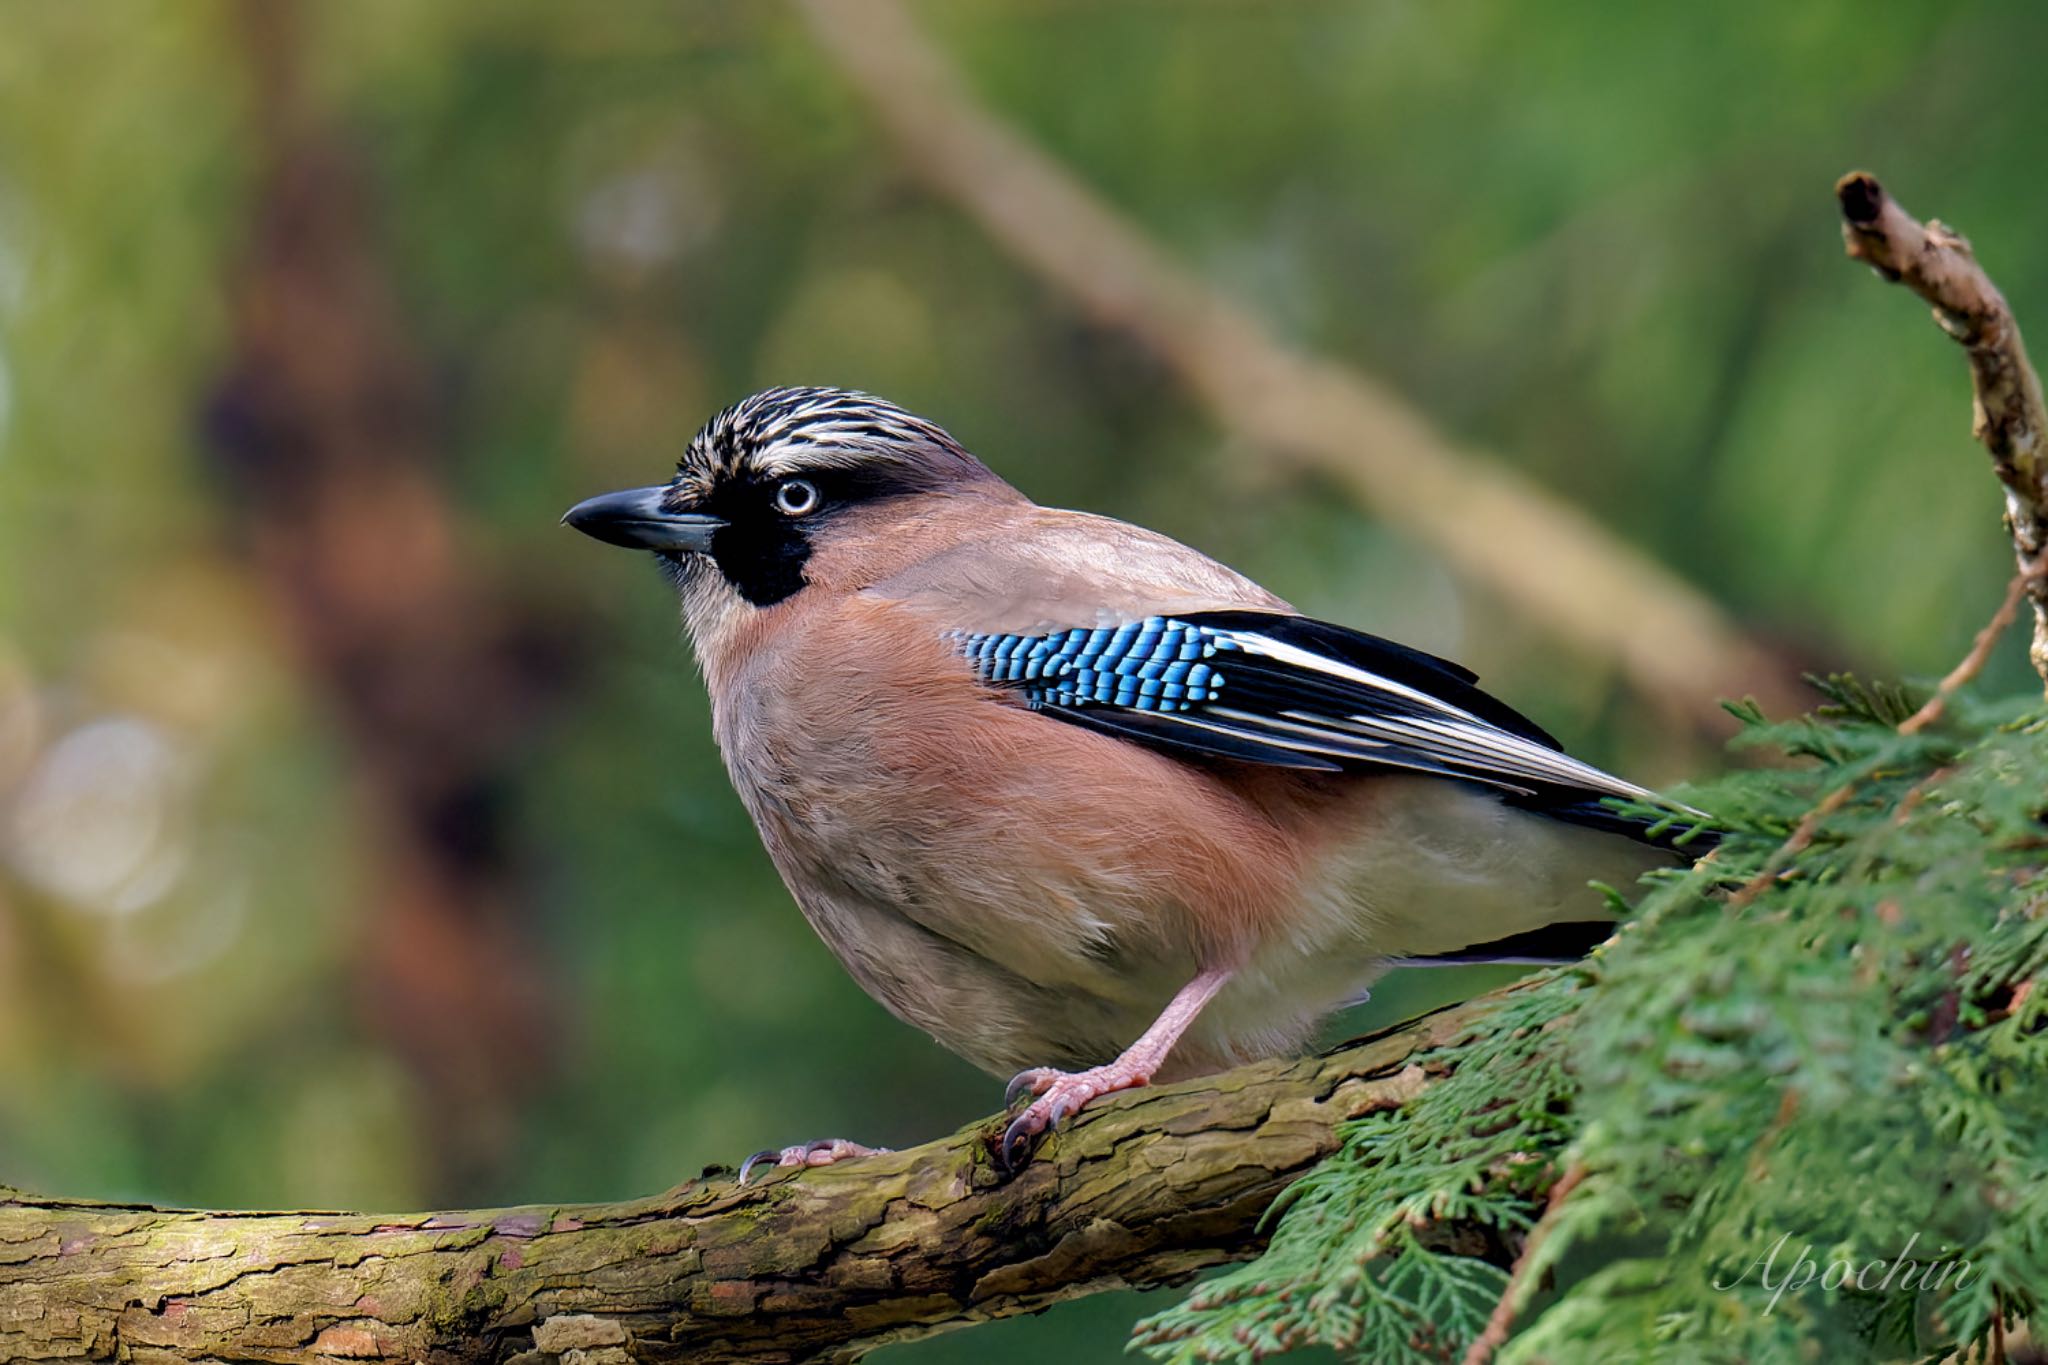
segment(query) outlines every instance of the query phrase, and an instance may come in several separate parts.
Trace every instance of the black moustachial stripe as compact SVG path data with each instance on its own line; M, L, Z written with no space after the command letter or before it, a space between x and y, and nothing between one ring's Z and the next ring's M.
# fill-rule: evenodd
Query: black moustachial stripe
M858 505L926 490L929 482L914 468L882 464L828 468L776 477L748 474L723 481L702 508L728 522L712 538L711 553L719 571L748 602L757 607L771 606L801 591L806 583L805 570L813 550L812 537L836 517ZM802 478L814 485L819 493L818 511L792 518L775 507L776 490L790 478Z

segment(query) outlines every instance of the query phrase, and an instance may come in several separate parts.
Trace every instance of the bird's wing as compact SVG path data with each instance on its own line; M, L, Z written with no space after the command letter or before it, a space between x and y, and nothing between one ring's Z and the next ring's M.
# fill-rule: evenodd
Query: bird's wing
M1106 518L1027 505L869 590L913 604L953 641L985 683L1017 692L1030 706L1051 717L1174 754L1323 771L1412 771L1479 782L1566 818L1640 836L1641 821L1616 816L1598 803L1604 798L1654 799L1647 791L1570 757L1537 725L1476 687L1476 675L1456 664L1378 637L1302 616L1259 585L1171 538Z
M1549 805L1618 797L1652 799L1648 792L1568 756L1544 730L1474 686L1475 676L1457 665L1376 637L1296 615L1264 611L1222 610L1149 616L1117 625L1027 633L957 630L951 636L981 679L994 686L1018 690L1032 707L1056 718L1180 754L1326 771L1399 769L1473 781Z

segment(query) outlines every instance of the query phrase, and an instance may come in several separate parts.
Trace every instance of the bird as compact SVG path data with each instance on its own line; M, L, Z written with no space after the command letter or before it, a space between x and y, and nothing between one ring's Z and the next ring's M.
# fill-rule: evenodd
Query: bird
M603 542L653 554L677 592L725 767L786 887L817 934L861 987L895 1016L1010 1085L1007 1108L1027 1093L997 1152L1013 1168L1043 1135L1104 1095L1293 1051L1393 965L1572 961L1612 935L1613 911L1593 883L1619 887L1688 858L1657 795L1567 755L1546 731L1482 690L1460 664L1303 613L1245 576L1175 539L1116 519L1037 505L934 422L857 389L780 386L719 411L689 443L667 483L600 495L570 508L563 522ZM756 1154L781 1166L820 1166L881 1150L834 1138Z

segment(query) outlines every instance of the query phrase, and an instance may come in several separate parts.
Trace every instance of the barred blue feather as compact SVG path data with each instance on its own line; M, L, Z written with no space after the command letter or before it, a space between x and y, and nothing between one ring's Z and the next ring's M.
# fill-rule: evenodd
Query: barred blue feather
M995 685L1020 685L1033 706L1113 705L1142 711L1173 712L1216 699L1226 680L1207 660L1235 646L1206 627L1155 616L1113 628L1063 630L1044 635L968 632L951 633L983 679Z
M1367 769L1419 772L1482 783L1559 818L1644 837L1646 821L1603 807L1602 798L1649 799L1649 793L1571 758L1540 728L1477 688L1472 674L1456 665L1373 636L1305 618L1263 612L1219 611L1179 617L1153 616L1111 627L1063 629L1040 634L962 631L948 633L985 683L1020 691L1031 706L1061 720L1179 755L1332 772Z

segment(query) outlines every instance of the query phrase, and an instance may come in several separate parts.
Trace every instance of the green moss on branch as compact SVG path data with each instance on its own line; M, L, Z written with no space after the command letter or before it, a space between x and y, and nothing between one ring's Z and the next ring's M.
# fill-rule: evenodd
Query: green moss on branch
M987 1155L995 1118L924 1147L833 1168L769 1174L743 1190L722 1172L657 1197L621 1203L392 1215L317 1212L227 1213L95 1203L7 1192L0 1200L0 1359L88 1361L548 1361L789 1361L852 1358L872 1347L1112 1288L1176 1283L1203 1268L1254 1254L1263 1243L1257 1223L1278 1192L1336 1148L1339 1124L1409 1101L1432 1082L1410 1058L1485 1024L1491 1000L1465 1005L1320 1058L1260 1065L1104 1102L1050 1142L1017 1179L999 1179Z

